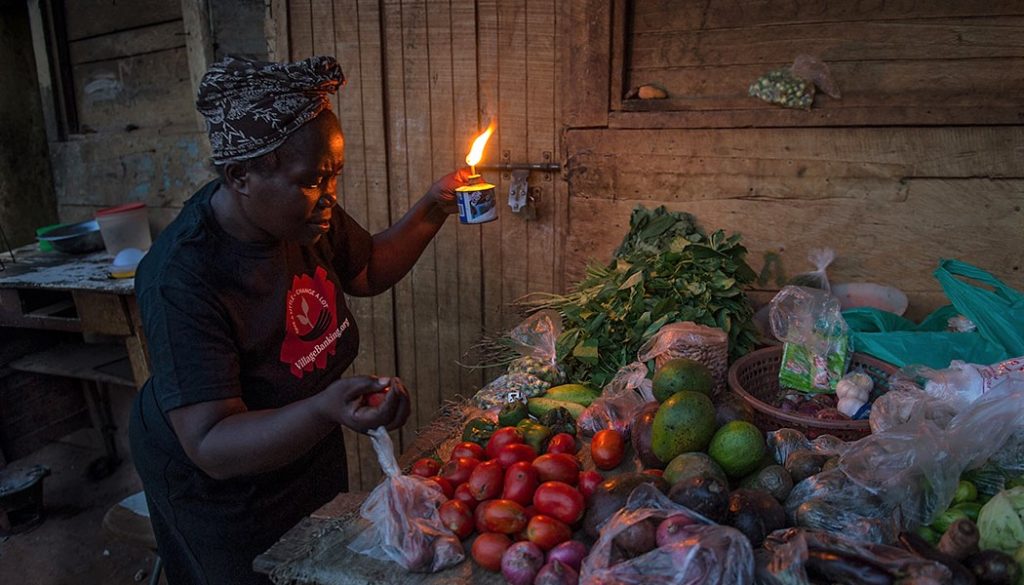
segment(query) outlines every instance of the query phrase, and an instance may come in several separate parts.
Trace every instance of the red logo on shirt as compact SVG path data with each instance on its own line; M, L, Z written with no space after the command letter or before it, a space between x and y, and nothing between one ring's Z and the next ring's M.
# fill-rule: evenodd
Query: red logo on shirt
M326 271L318 266L313 277L306 275L294 276L292 285L286 297L285 328L285 338L281 347L280 360L290 366L291 373L299 378L317 368L326 368L328 355L335 355L337 340L350 324L347 318L339 325L337 321L335 286L327 277Z

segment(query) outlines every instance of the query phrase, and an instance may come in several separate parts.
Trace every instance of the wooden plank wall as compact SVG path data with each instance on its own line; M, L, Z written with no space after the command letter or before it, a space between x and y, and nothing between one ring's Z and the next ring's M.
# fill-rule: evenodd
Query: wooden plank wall
M569 215L565 266L570 281L580 276L588 258L606 259L627 229L630 210L638 203L692 212L707 227L743 233L754 270L761 271L770 252L781 257L781 270L767 274L758 298L768 298L777 287L777 278L808 270L807 250L820 246L835 247L839 258L828 270L833 282L870 281L901 287L910 297L909 317L920 317L947 301L931 274L941 257L956 257L991 271L1016 288L1024 290L1024 86L1020 77L1006 73L1024 69L1024 12L1020 3L906 2L841 3L770 0L749 3L645 0L609 2L586 0L580 7L588 26L569 26L567 45L584 49L572 55L582 69L602 58L612 68L611 79L580 76L582 100L565 106ZM842 101L819 96L811 112L785 110L745 96L747 84L764 71L785 65L801 52L815 52L829 63L843 93ZM663 83L671 97L661 101L629 100L615 90L646 82ZM621 55L607 50L608 39L622 39Z
M461 166L472 139L492 121L498 128L486 150L483 163L557 161L559 146L556 113L557 3L550 0L287 0L289 54L294 60L318 53L336 54L349 80L337 99L337 108L347 140L342 202L346 210L375 233L404 215L437 178ZM553 174L534 173L529 179L538 212L535 218L513 215L504 204L511 178L508 172L484 171L485 178L498 186L499 220L482 226L459 225L452 217L412 270L391 292L371 299L351 299L361 332L361 349L352 373L399 374L414 393L413 415L399 438L408 445L417 430L432 422L444 400L473 394L485 381L485 372L460 367L459 360L487 331L498 332L517 322L509 303L529 291L551 291L560 279L554 256L557 239L556 187L566 190ZM350 483L353 489L373 487L380 469L365 438L349 437Z

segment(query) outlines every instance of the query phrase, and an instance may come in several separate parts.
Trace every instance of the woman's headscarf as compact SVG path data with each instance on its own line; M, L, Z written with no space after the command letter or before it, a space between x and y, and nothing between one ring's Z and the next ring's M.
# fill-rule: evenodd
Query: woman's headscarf
M205 118L215 164L252 159L276 149L290 135L325 109L330 109L329 95L335 93L345 80L341 68L332 56L316 56L302 61L286 63L272 63L232 57L228 57L212 66L202 78L196 104L198 110Z

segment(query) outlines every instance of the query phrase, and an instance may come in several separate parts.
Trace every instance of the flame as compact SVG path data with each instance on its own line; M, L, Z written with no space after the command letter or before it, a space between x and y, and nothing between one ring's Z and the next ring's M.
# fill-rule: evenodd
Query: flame
M494 130L494 125L490 124L487 129L474 140L470 151L465 160L469 166L474 167L479 163L482 157L484 148L489 138L492 134Z

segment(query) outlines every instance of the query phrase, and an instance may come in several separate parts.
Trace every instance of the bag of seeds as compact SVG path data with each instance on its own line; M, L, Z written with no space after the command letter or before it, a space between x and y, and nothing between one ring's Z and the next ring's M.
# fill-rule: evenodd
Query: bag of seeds
M679 358L688 358L701 363L711 371L714 383L713 393L717 395L725 389L728 370L728 335L722 329L700 325L688 321L667 324L660 329L638 350L638 360L643 363L654 360L656 370L661 368L667 361Z
M513 329L510 334L515 350L523 356L510 363L507 370L507 374L527 374L539 378L550 385L557 385L565 382L565 373L556 361L556 343L562 332L561 317L554 310L543 310L531 315Z

